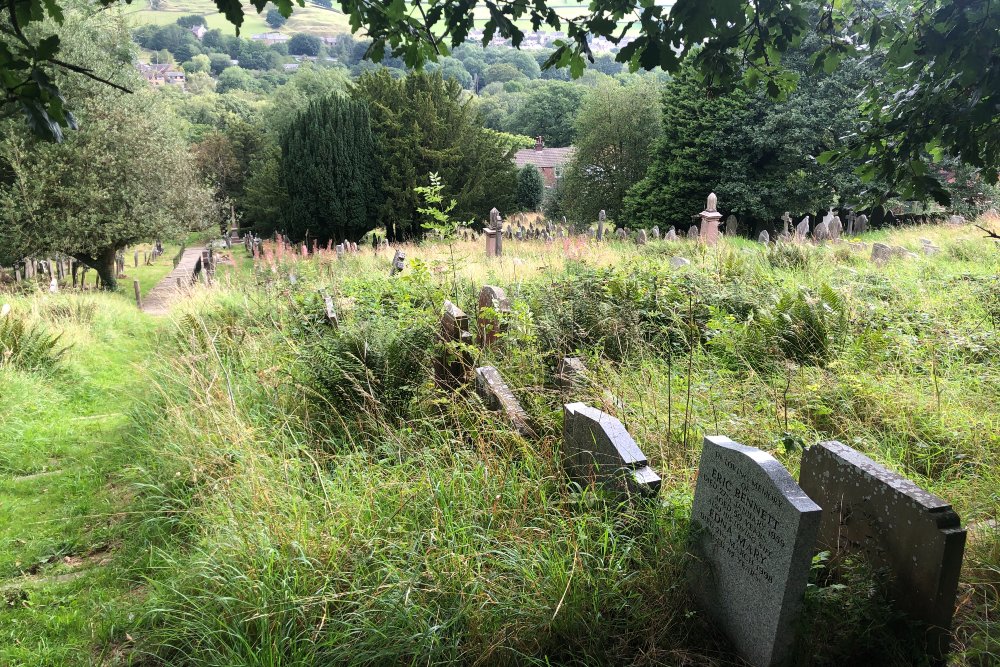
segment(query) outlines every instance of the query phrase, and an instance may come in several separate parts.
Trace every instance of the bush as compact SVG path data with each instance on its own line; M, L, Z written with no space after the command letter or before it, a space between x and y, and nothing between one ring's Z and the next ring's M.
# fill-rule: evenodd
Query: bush
M267 11L265 20L269 27L276 29L280 28L287 22L287 18L275 7L272 7Z
M527 164L518 172L517 193L517 207L523 211L537 211L542 203L544 188L544 180L535 165Z
M41 324L35 323L31 324L11 313L8 305L4 304L3 308L0 312L0 367L8 366L23 370L40 370L54 366L66 349L56 349L61 336L49 334Z
M288 53L291 55L318 56L322 46L322 41L319 37L302 33L296 33L288 42Z

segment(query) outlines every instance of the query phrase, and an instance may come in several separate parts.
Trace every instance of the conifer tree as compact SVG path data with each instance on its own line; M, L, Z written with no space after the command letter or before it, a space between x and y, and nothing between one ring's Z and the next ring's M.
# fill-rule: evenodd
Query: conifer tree
M375 148L366 104L335 94L312 103L298 116L281 135L281 162L279 180L288 197L288 205L285 213L286 233L294 240L317 239L322 242L329 240L358 240L373 227L379 195L379 179L373 154Z

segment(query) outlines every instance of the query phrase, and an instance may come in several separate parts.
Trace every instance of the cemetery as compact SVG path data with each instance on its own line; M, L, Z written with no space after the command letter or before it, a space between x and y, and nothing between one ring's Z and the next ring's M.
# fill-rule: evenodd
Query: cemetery
M320 665L656 665L692 667L975 667L1000 664L1000 141L995 120L1000 16L990 2L859 3L619 2L452 3L447 0L239 4L194 0L129 8L115 0L16 0L0 10L0 667L292 667Z

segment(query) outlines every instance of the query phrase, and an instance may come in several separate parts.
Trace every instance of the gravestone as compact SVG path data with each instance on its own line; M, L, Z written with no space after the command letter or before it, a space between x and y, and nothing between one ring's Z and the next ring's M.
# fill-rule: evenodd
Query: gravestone
M883 264L889 260L893 255L893 251L890 246L880 243L874 243L872 247L871 261L879 264Z
M803 220L796 226L795 233L795 240L800 242L806 239L810 230L810 219L808 215L803 218Z
M766 245L770 242L770 236L768 230L763 230L758 237L758 241Z
M665 240L670 241L677 241L677 235L675 227L672 225L665 235Z
M488 409L505 413L516 431L524 437L537 437L530 425L528 416L495 367L487 366L475 368L476 380L476 390Z
M677 256L671 258L670 263L671 268L681 268L679 267L690 265L690 260L683 257Z
M324 319L332 328L337 328L339 324L339 320L333 300L330 296L321 290L320 294L324 304Z
M843 224L839 216L834 216L833 220L828 225L829 237L831 240L838 241L843 233Z
M581 403L564 404L564 436L562 458L564 466L570 478L582 486L597 485L609 491L632 495L655 496L659 491L661 479L649 466L645 456L619 420L601 411Z
M738 220L734 214L730 214L726 220L725 234L728 238L736 235L738 230Z
M616 231L616 236L619 241L623 241L626 240L626 236L627 236L626 232L624 228L617 228Z
M344 258L345 250L343 244L337 244L335 247L336 255L339 260L341 260Z
M911 617L928 625L927 649L938 657L946 653L967 532L950 504L846 445L831 440L805 449L801 462L800 483L804 491L823 505L819 544L836 555L859 553L876 568L889 570L893 597L897 606Z
M785 211L782 217L783 227L783 234L791 235L791 227L792 219L789 212Z
M706 209L702 211L699 215L701 221L700 236L700 240L707 245L716 245L719 235L719 223L722 216L717 210L717 197L714 192L707 197Z
M450 300L445 300L438 338L443 347L434 361L434 372L436 381L440 386L453 388L465 382L472 367L472 359L470 351L464 347L472 344L472 336L469 332L468 316ZM460 344L459 348L453 344Z
M868 225L869 221L866 214L862 214L856 218L854 229L854 234L860 234L865 233L868 229Z
M699 239L699 229L698 225L692 225L689 229L687 235L689 239Z
M392 261L390 276L394 276L405 269L405 254L402 250L397 250Z
M560 360L556 373L556 382L558 386L564 389L569 389L581 387L587 380L588 374L586 367L578 357L565 357Z
M636 240L637 245L647 245L647 234L646 230L642 229L643 230L639 230Z
M480 345L485 349L493 346L496 342L498 334L506 331L511 311L511 306L503 288L487 285L481 289L478 297L477 328Z
M825 220L816 225L813 231L813 238L815 241L822 242L828 240L830 236L829 231L828 224Z
M658 226L653 226L650 232L652 240L660 240L661 236L660 230Z
M833 221L834 216L833 212L832 207L829 207L827 212L824 216L821 222L828 224Z
M598 225L596 235L596 241L603 241L605 219L606 221L606 213L604 209L601 209L598 215Z
M691 573L692 591L706 611L725 632L740 653L753 665L765 667L786 663L795 640L795 628L808 578L822 509L806 495L780 463L769 453L733 442L724 436L707 436L704 440L691 516L692 548L696 560Z

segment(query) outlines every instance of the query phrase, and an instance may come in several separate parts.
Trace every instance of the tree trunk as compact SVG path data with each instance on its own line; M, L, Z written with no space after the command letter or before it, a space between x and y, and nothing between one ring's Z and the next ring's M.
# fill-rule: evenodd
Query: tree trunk
M88 267L95 269L99 280L101 289L107 291L116 291L117 287L117 276L116 272L117 252L117 247L108 247L101 250L98 256L94 257L86 255L74 255L74 257Z

